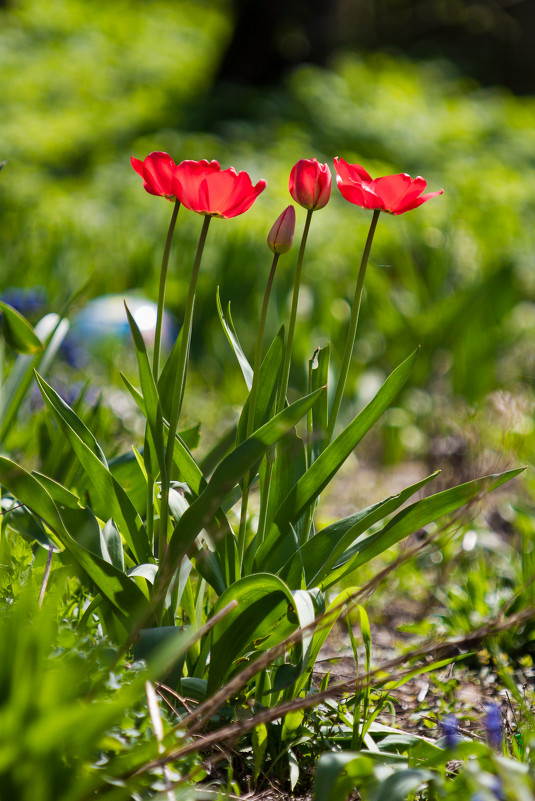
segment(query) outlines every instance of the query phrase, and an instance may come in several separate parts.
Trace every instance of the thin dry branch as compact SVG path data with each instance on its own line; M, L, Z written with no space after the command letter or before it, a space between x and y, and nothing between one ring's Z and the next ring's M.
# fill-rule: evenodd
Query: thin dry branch
M337 697L348 692L354 693L369 686L379 687L394 681L398 681L414 673L414 666L393 675L392 672L402 664L427 657L432 657L434 661L456 656L463 650L471 648L482 640L535 618L535 609L527 609L506 620L502 618L491 621L471 634L437 643L428 643L408 653L389 661L383 665L364 674L351 681L335 683L325 690L260 711L251 718L233 723L208 734L200 736L192 742L177 749L168 750L166 754L139 769L135 775L160 767L169 762L225 742L230 748L235 740L253 729L259 724L268 723L283 717L288 713L316 706L324 700Z

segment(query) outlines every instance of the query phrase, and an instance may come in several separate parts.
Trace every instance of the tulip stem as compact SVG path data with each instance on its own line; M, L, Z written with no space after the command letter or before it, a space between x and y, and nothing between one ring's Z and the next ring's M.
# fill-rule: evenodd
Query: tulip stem
M307 241L313 210L309 208L307 215L303 232L295 271L292 300L288 330L288 336L284 356L280 390L277 409L277 413L281 412L284 408L288 386L294 335L295 329L303 259Z
M177 198L174 205L163 254L160 275L157 315L155 331L153 358L153 372L155 380L158 381L159 366L161 346L161 339L165 298L166 283L170 251L178 213L180 206L180 202Z
M159 540L159 556L161 565L167 549L167 520L169 509L169 493L175 441L184 393L191 335L197 281L203 252L211 217L205 216L194 259L181 334L181 346L178 365L175 377L168 436L165 458L166 476L162 477Z
M279 253L274 253L271 269L269 274L261 310L253 367L253 375L249 398L246 432L246 439L252 436L255 427L254 422L259 382L265 325L269 301L275 273L279 257ZM250 470L243 476L243 485L239 532L238 539L238 551L240 566L242 566L245 552L247 512L250 484Z
M293 291L288 332L288 336L285 347L280 389L277 407L277 414L284 409L289 378L297 311L303 261L313 210L308 209L299 250L294 278ZM261 490L261 499L259 521L257 533L258 545L263 542L266 528L271 478L275 460L275 446L268 450L263 483Z
M362 257L356 285L349 326L341 368L334 398L329 417L327 430L324 443L324 449L328 446L332 438L344 391L346 383L355 342L366 270L376 227L381 210L375 209L373 215Z

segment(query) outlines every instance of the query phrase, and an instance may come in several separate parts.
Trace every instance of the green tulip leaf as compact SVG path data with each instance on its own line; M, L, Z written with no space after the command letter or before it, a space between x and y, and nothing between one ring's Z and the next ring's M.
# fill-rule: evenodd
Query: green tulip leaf
M390 405L408 378L418 354L417 349L389 376L373 399L320 455L288 493L276 512L266 539L258 549L256 559L257 567L277 573L296 550L295 542L288 534L289 526L295 524L310 505L314 503L356 446Z
M0 331L8 345L18 352L26 354L34 354L43 350L43 344L28 321L15 309L3 301L0 301L0 312L1 314Z
M248 439L236 448L219 464L205 489L189 507L178 522L169 541L168 558L171 564L176 564L187 552L202 529L208 526L224 497L239 481L243 475L265 452L268 448L276 442L304 416L324 390L320 389L292 404L259 429ZM166 576L166 581L170 581L170 577Z
M521 473L526 468L518 468L508 471L479 478L417 501L401 511L380 530L368 536L364 535L339 558L329 573L319 584L324 590L338 582L342 577L351 572L421 528L428 524L453 513L483 493L492 491Z
M394 512L407 501L409 497L416 493L437 476L437 472L408 487L399 493L362 510L352 515L337 521L318 532L302 545L300 554L294 554L279 573L290 586L294 586L300 579L302 568L304 568L307 587L320 584L330 573L335 563L359 536L380 520Z
M83 508L79 509L80 515L73 514L76 510L66 505L56 504L37 476L31 474L9 459L0 456L0 481L11 493L45 522L74 560L124 620L134 625L136 621L136 617L146 605L145 598L133 581L96 553L88 550L74 537L79 535L78 526L88 519ZM67 497L59 490L61 497ZM69 504L73 501L69 497Z
M210 665L208 675L208 694L211 694L224 684L233 668L244 661L251 662L263 652L289 635L297 626L298 620L295 613L293 596L287 586L278 578L270 574L259 573L238 580L222 594L214 608L213 613L217 613L233 600L238 601L237 606L226 615L214 628L211 634Z
M253 370L241 346L233 324L230 308L230 303L228 304L227 313L227 319L225 318L221 304L219 291L218 287L216 295L216 301L219 318L225 334L235 354L241 369L248 391L252 388Z
M258 386L258 392L256 402L253 429L254 431L269 420L272 416L276 400L280 370L282 362L284 341L284 326L282 326L274 339L265 356L261 365ZM236 441L238 445L245 440L246 436L250 396L248 396L240 416L237 429Z
M73 411L38 374L36 378L44 399L70 443L91 483L90 492L94 513L104 521L112 517L132 551L138 562L146 562L151 560L152 554L144 526L128 496L109 470L101 449L91 433Z
M144 403L144 407L161 476L163 481L166 473L163 416L156 384L148 358L145 343L136 322L125 303L126 312L135 348Z

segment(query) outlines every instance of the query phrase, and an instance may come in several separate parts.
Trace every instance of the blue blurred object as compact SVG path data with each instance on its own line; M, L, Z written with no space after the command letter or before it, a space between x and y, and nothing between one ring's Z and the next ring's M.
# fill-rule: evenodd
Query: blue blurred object
M501 748L503 735L503 728L501 712L499 705L492 703L486 707L485 726L489 745L499 750Z
M22 288L10 286L0 295L0 299L11 306L23 315L31 317L42 313L48 300L46 290L41 286L37 286L26 288Z
M457 718L453 715L449 715L441 721L441 726L444 737L444 744L447 749L452 750L456 748L461 739L459 732L459 724Z
M78 367L86 363L90 355L102 354L105 347L124 346L132 342L124 304L126 303L140 331L147 346L153 346L157 314L157 303L138 295L111 294L98 297L92 300L73 317L71 329L62 350L64 358L73 366ZM171 348L177 333L178 327L175 320L169 313L165 313L162 328L162 347L166 350Z

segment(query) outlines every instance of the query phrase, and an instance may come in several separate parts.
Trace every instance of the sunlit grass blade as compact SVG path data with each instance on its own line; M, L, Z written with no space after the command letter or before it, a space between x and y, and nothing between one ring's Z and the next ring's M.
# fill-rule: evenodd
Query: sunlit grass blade
M157 388L148 357L144 340L134 319L125 303L126 312L135 349L137 360L142 393L144 400L144 406L152 437L155 452L162 481L165 481L166 470L165 463L165 453L163 423L163 417Z
M217 309L220 321L226 336L235 354L240 366L248 390L251 389L253 377L253 370L241 346L233 324L229 303L227 310L227 316L226 319L221 304L219 292L219 287L216 296Z

